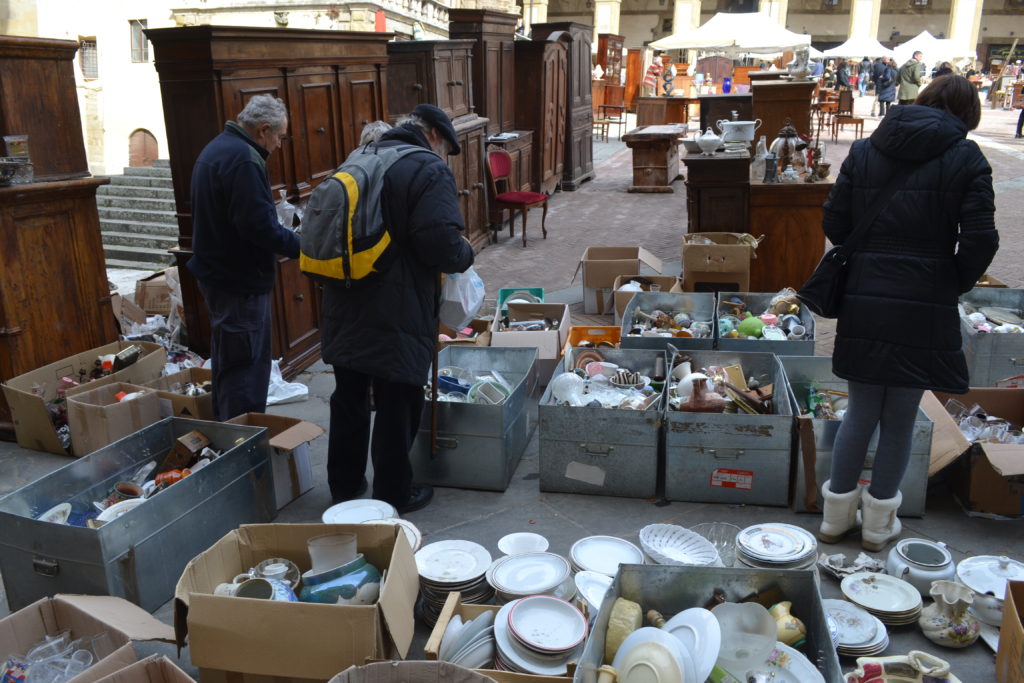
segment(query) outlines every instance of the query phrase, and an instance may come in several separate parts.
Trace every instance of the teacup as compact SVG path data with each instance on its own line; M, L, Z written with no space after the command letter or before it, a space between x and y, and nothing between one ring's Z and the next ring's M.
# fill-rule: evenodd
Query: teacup
M143 489L138 485L129 481L123 481L117 483L108 494L106 499L107 507L126 500L138 498L143 495Z
M796 324L790 326L788 335L788 339L793 340L800 340L804 338L806 334L806 328L802 325Z
M239 584L234 597L293 602L297 601L297 597L291 587L286 583L277 579L261 578L251 578Z

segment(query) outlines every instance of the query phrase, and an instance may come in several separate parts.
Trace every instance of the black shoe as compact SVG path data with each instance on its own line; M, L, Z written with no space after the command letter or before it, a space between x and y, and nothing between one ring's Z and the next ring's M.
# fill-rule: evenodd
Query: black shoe
M398 512L402 514L418 510L428 505L432 500L434 493L433 488L428 485L412 485L409 497L403 503L396 505Z
M1016 133L1015 136L1015 138L1024 138L1024 134L1020 133Z
M332 495L332 504L336 504L358 498L366 492L368 488L368 482L364 475L360 484L354 493L347 495L340 495L336 496Z

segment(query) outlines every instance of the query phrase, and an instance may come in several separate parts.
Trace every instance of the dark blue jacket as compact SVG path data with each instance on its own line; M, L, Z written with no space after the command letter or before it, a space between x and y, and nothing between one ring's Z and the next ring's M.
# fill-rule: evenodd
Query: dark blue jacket
M991 168L975 141L966 139L966 127L958 118L937 109L914 104L892 108L869 139L854 141L824 208L823 230L833 244L842 244L901 166L913 170L875 220L849 260L833 355L833 373L845 379L866 383L965 393L968 388L968 374L961 339L958 296L971 288L988 267L998 247Z
M454 177L446 162L432 152L425 137L413 126L405 125L387 131L378 143L382 146L409 144L423 147L425 152L408 155L397 161L386 173L381 198L384 220L397 248L397 258L386 270L364 281L352 282L349 288L341 281L324 283L321 349L322 358L327 363L395 382L421 385L426 381L437 337L440 273L464 272L472 265L474 257L470 244L461 237L463 222ZM474 150L464 147L462 154L474 154Z
M885 102L894 102L896 98L897 81L898 73L896 69L889 65L883 65L876 80L876 94L878 101Z
M224 130L203 149L192 171L191 198L194 257L186 264L198 280L206 285L238 294L264 294L273 289L278 254L294 258L299 256L299 239L296 234L280 225L271 193L265 160L269 152L256 142L236 123L228 122Z

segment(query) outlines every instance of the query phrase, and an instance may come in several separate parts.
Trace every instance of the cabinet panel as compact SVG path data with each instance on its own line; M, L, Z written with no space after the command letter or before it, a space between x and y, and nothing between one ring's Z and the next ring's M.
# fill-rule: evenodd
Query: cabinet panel
M320 320L319 285L313 280L303 275L299 269L297 260L279 258L277 262L277 276L279 285L276 289L273 299L274 312L273 316L277 323L274 342L278 347L275 351L275 357L286 355L290 356L309 347L318 341Z
M293 120L291 124L295 156L296 183L301 195L333 172L342 149L341 136L338 126L337 106L338 102L336 76L332 72L306 75L296 74L289 78L291 93Z
M532 182L540 192L553 192L562 178L565 153L566 107L566 57L567 39L563 33L556 41L522 41L516 43L517 76L516 81L517 113L517 128L534 131L533 154L534 173Z
M419 59L409 59L404 55L401 59L394 60L389 64L388 71L389 78L388 95L389 109L392 122L409 113L419 104L429 102L429 94L426 84L429 78L427 64Z
M251 98L260 95L268 95L288 101L287 80L280 71L262 69L254 73L238 71L227 71L222 74L221 83L224 121L234 120ZM281 149L268 157L266 163L273 197L277 198L280 189L287 189L291 184L294 177L292 163L294 155L294 115L289 115L288 137L281 142Z
M387 47L392 65L418 64L409 70L403 66L401 71L392 71L389 80L389 102L393 117L408 113L417 104L423 102L435 104L454 119L471 113L472 83L470 56L473 40L452 40L448 41L402 41L388 43ZM417 79L409 82L408 77Z
M471 110L471 82L469 54L467 49L452 52L450 59L450 79L448 83L451 113L449 115L453 118L469 114Z
M436 105L447 113L450 117L454 117L455 106L453 105L454 67L451 50L440 50L435 53L433 66L434 78L433 91Z
M343 83L342 96L342 101L348 104L347 120L348 124L344 129L343 145L343 157L348 155L357 148L363 127L368 123L385 118L385 114L381 106L381 85L375 73L352 73L339 80Z

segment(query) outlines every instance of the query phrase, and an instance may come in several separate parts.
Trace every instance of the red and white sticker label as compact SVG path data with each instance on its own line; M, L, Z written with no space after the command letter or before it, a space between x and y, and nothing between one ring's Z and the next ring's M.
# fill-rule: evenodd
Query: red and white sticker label
M750 471L724 468L718 468L711 473L710 486L717 487L747 490L751 490L753 481L754 472Z

